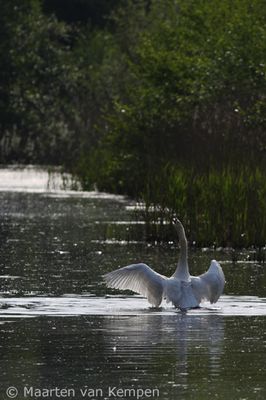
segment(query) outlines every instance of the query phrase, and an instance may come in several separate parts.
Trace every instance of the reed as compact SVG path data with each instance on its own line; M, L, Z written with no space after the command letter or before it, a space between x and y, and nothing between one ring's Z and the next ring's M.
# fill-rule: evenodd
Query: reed
M187 227L189 238L199 246L208 245L231 247L264 247L266 240L266 172L259 168L253 169L246 167L239 170L228 167L219 171L214 169L204 173L181 167L166 166L160 175L148 185L142 196L146 205L145 218L148 224L154 223L156 221L170 220L173 214L179 216ZM160 231L160 225L156 224L156 230L152 235L157 236L168 235Z

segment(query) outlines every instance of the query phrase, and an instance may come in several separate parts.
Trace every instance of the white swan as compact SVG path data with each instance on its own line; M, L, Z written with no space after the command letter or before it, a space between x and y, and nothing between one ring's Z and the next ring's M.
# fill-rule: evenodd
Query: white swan
M217 302L223 291L225 280L223 271L220 265L216 260L212 260L208 271L197 277L189 275L187 259L187 241L184 229L182 224L176 217L173 221L179 237L180 245L180 256L176 270L170 278L164 276L154 271L147 265L142 263L129 265L104 275L104 279L108 287L126 290L131 290L145 296L154 307L159 307L164 298L168 302L172 302L174 306L182 310L199 307L201 301L206 300L212 303Z

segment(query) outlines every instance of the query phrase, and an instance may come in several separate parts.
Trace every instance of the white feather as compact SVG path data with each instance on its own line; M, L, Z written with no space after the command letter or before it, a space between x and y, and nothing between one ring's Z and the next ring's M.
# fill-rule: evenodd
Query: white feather
M210 303L214 303L218 301L219 298L223 291L225 283L225 279L223 271L220 265L216 260L212 260L208 271L198 277L191 277L192 287L193 292L199 303L204 300L210 301Z
M155 272L150 267L142 263L137 264L133 264L119 269L105 275L104 274L104 278L106 282L109 287L118 289L127 290L131 290L145 296L148 300L153 306L158 307L162 301L162 297L164 289L164 285L166 277Z

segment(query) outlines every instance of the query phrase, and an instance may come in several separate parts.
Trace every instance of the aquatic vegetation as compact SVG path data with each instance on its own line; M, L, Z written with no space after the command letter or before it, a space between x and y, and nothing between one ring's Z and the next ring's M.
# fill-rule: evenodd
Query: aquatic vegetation
M239 171L232 168L226 168L220 171L212 169L207 174L179 167L166 167L158 182L151 182L148 190L143 192L143 197L146 207L142 214L150 227L152 237L163 237L163 224L152 224L156 221L168 220L174 214L182 217L188 229L190 240L198 246L208 245L233 247L231 246L244 247L254 245L262 247L265 245L266 231L266 175L262 169L257 168L253 170L247 167Z

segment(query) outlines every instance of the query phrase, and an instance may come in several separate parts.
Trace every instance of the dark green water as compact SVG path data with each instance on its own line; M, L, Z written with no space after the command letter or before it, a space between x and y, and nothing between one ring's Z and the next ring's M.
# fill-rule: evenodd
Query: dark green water
M195 251L190 254L191 272L196 275L207 268L212 258L218 259L222 264L227 280L225 294L214 307L190 311L186 315L165 306L159 311L152 311L144 298L129 294L122 295L105 288L101 274L123 265L143 261L166 275L174 270L178 252L177 245L148 245L145 241L145 226L136 220L129 202L112 196L76 195L69 193L29 193L11 191L0 191L0 237L1 243L0 276L0 399L16 398L13 391L6 393L8 387L16 387L19 398L65 398L63 389L68 392L66 398L115 399L159 398L164 399L266 399L266 306L265 291L266 279L265 266L247 261L248 256L244 253L240 256L241 262L232 265L230 252ZM31 387L35 389L50 389L49 395L26 392ZM147 394L139 397L145 389L155 390L153 398ZM107 392L115 386L121 391ZM91 391L81 395L87 386Z

